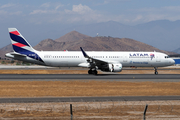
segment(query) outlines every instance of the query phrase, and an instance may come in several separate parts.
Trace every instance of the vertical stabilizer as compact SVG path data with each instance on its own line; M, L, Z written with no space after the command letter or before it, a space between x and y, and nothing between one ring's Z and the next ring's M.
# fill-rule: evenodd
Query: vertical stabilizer
M43 61L39 55L38 56L37 51L32 48L32 47L27 41L20 33L16 28L8 28L12 44L13 49L15 52L15 54L21 55L25 56L24 55L36 60L39 61L43 62Z
M25 52L29 51L33 52L34 50L32 47L20 33L16 28L9 28L9 30L8 28L9 32L12 44L13 49L15 52L23 54Z

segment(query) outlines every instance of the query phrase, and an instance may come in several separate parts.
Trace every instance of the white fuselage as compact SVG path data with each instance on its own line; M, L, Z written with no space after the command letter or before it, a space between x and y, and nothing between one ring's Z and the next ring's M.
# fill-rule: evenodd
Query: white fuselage
M121 63L123 67L158 67L169 66L174 64L174 60L170 58L168 58L166 54L158 52L124 52L106 51L90 51L92 52L87 52L87 53L90 57L95 58L99 60L105 61L109 63ZM86 63L87 63L87 58L84 57L81 51L61 51L63 52L55 51L36 51L36 52L39 56L44 62L45 63L42 63L29 57L17 57L15 58L11 55L6 54L7 57L9 57L20 60L34 63L42 65L57 67L77 67L81 65L79 64Z
M158 52L132 52L100 51L94 51L88 52L84 51L82 47L80 46L79 46L81 51L70 51L72 52L66 51L38 51L32 48L32 47L16 28L8 28L11 41L14 52L8 53L7 52L6 57L9 57L14 59L33 63L41 65L56 67L85 67L90 68L88 72L88 74L92 74L97 75L97 69L107 72L120 72L122 71L122 67L154 67L155 69L155 74L158 74L157 69L157 67L169 66L174 64L175 62L173 59L169 58L166 54Z

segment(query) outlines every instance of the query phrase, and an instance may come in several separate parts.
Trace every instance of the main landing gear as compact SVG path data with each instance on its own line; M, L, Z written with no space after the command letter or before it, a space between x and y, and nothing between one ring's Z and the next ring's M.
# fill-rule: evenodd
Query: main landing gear
M157 68L158 67L154 67L155 71L155 75L158 75Z
M91 68L88 72L88 74L98 75L96 74L98 73L97 70L93 70Z

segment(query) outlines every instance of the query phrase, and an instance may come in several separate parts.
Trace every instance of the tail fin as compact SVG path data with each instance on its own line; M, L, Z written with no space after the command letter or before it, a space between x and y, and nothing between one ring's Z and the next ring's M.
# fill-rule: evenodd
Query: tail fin
M15 52L22 54L26 52L33 52L34 50L32 47L20 33L16 28L8 28L9 32L11 38L12 46Z
M32 48L32 47L20 33L16 28L8 28L11 39L13 50L16 52L12 53L14 55L27 56L33 59L40 61L44 63L44 62L37 53L37 51Z

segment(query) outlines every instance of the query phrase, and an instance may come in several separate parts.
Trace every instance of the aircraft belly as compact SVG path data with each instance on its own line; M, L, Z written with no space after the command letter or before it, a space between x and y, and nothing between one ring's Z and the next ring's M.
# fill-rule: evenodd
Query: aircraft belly
M69 67L78 67L78 64L81 64L78 62L69 62Z
M48 61L45 63L49 66L58 67L70 67L68 65L68 61L63 61L51 60L52 61Z
M80 62L76 60L71 60L73 59L69 60L47 60L45 61L46 65L56 67L77 67L78 65L79 63L80 65Z

